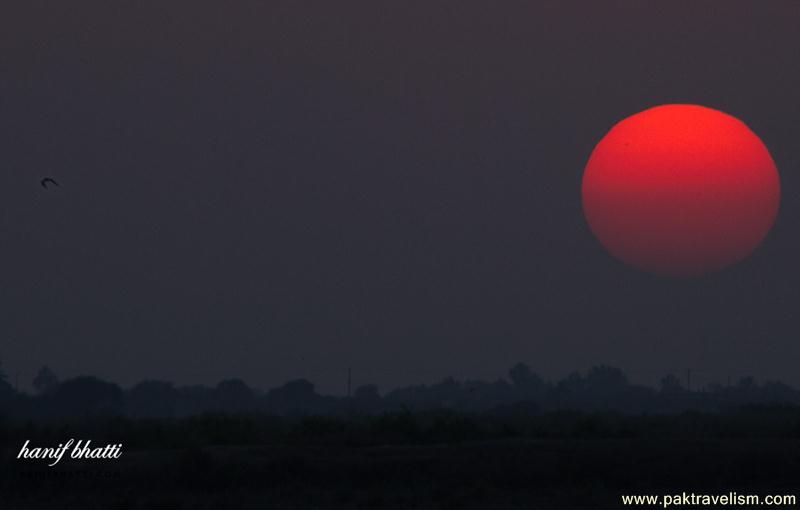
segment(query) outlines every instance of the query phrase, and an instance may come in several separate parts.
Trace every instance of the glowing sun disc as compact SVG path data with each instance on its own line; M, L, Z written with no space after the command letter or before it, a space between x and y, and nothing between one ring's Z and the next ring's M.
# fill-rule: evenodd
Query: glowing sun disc
M691 276L714 272L743 260L761 243L776 219L780 200L780 181L776 166L765 145L743 122L725 113L701 106L676 104L655 107L633 115L616 124L600 141L592 152L583 174L582 197L584 212L591 230L608 252L628 264L650 272L667 275Z

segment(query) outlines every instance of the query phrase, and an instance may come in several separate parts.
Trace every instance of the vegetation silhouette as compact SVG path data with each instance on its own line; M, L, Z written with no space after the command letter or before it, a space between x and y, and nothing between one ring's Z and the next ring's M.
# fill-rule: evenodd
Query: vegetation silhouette
M65 499L85 509L102 500L109 508L164 509L265 508L329 508L333 509L392 508L618 508L620 493L674 494L684 490L717 493L793 494L800 461L795 449L800 435L800 404L798 392L787 385L744 378L730 386L715 385L689 392L673 374L663 378L658 389L631 384L620 369L601 365L550 383L520 362L504 378L491 381L445 379L435 384L403 387L381 394L375 385L362 385L349 397L320 395L309 381L299 378L267 391L254 390L238 379L227 379L214 386L176 386L168 381L146 380L128 389L85 375L60 382L50 369L37 373L36 394L19 393L0 376L0 508L56 509ZM94 444L124 444L123 457L112 463L91 465L67 459L56 468L15 460L21 444L52 445L70 439L91 439Z
M604 365L595 366L583 373L575 372L556 382L546 381L524 363L518 363L509 370L506 378L489 381L474 380L460 381L448 376L436 384L406 386L381 394L375 385L369 384L356 388L351 397L319 394L311 381L296 378L268 391L253 389L240 379L226 379L211 387L199 385L178 387L169 381L147 380L127 389L91 376L81 376L61 381L49 367L42 367L33 380L34 395L16 391L8 382L0 366L0 415L7 420L51 420L94 417L125 417L137 419L176 419L211 413L223 414L270 415L289 417L320 416L366 416L407 412L418 413L438 410L511 418L529 415L539 415L563 411L620 413L634 415L674 414L690 411L712 413L749 405L800 406L800 391L778 381L759 383L747 376L732 385L715 384L693 390L688 390L674 374L665 375L658 388L632 384L620 369Z

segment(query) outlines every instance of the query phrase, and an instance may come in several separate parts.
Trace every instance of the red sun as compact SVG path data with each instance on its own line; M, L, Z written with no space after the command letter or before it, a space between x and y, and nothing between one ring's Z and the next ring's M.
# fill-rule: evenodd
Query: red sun
M631 116L616 124L595 147L585 169L582 186L583 207L589 226L604 247L618 259L644 270L665 275L694 276L716 271L745 259L762 241L775 221L780 201L780 182L776 167L765 145L742 121L722 112L697 105L665 105L652 108Z

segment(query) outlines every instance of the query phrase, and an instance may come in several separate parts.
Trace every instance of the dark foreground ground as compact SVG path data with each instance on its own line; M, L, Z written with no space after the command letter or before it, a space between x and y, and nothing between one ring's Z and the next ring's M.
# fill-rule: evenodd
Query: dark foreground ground
M588 509L621 508L622 493L669 494L684 492L758 494L800 494L800 439L720 439L586 438L541 439L519 438L470 441L448 445L347 446L342 444L190 447L147 451L127 451L119 461L68 463L47 470L13 460L7 448L1 465L0 508L14 510L43 509L315 509Z

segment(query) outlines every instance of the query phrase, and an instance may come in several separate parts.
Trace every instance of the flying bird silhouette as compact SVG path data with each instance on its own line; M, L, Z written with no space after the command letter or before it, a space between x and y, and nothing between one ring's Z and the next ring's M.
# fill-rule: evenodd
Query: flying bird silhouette
M44 178L40 181L41 186L46 189L48 188L48 184L53 184L51 185L59 186L58 182L56 182L53 178L48 177Z

